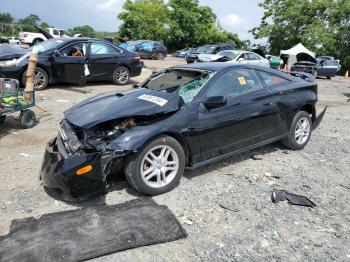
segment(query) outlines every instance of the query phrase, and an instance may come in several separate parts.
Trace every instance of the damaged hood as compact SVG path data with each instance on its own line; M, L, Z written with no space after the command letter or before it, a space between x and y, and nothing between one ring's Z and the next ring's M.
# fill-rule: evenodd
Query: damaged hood
M178 110L184 103L182 99L179 95L165 92L142 88L140 88L128 92L120 93L113 92L101 94L81 102L68 110L64 114L65 118L72 124L84 129L88 129L104 122L121 118L143 116L150 116L170 113Z
M306 53L299 53L296 55L297 61L297 62L306 61L311 62L316 64L317 62L315 58L310 55Z

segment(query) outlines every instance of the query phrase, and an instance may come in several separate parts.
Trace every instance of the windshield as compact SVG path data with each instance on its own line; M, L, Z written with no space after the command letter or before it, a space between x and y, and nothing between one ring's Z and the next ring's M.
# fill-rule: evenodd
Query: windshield
M196 51L197 51L201 53L205 53L210 54L214 52L215 48L215 46L201 46L203 47L199 47Z
M234 59L241 53L239 52L226 51L222 51L217 54L221 56L227 57L233 60Z
M209 79L214 75L214 72L208 72L189 70L176 69L172 69L163 72L158 75L154 76L154 78L149 81L143 86L150 89L162 91L162 90L166 91L170 93L175 93L182 97L186 104L191 102L198 93Z
M50 50L55 49L63 43L65 41L58 39L53 39L47 40L36 45L35 46L35 47L38 51L39 54L43 53Z

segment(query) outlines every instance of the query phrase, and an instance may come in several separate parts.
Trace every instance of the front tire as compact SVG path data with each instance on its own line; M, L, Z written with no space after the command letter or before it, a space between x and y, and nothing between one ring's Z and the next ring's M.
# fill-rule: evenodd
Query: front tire
M162 136L152 141L141 150L127 159L125 171L125 175L128 182L136 191L149 196L159 195L173 190L179 183L184 172L185 164L185 155L182 147L177 140L168 136Z
M113 75L113 79L112 80L114 84L119 85L126 85L128 82L130 78L130 72L128 68L124 66L118 66L114 71Z
M312 121L310 116L307 112L303 111L299 111L295 116L292 123L288 136L282 140L282 143L287 147L294 150L302 150L307 144L308 143L311 136L312 130Z
M45 70L39 67L38 66L35 70L34 85L34 89L37 90L42 90L48 87L49 79L48 75ZM23 73L22 78L22 84L25 88L27 79L26 75L27 71L26 69Z

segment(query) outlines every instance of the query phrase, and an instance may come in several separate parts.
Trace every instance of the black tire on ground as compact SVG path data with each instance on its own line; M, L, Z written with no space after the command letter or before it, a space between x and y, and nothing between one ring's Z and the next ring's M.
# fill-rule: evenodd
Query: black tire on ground
M182 176L184 172L185 164L185 154L183 149L181 145L178 141L171 137L167 136L163 136L155 139L151 141L147 144L138 152L128 157L126 161L125 170L125 175L128 182L135 190L141 193L149 196L153 196L162 194L170 191L174 189L179 183ZM160 146L166 146L174 150L178 158L178 168L176 174L172 180L167 184L163 187L155 188L146 184L142 177L141 172L143 162L143 160L148 153L153 149Z
M124 66L119 66L114 70L112 78L112 82L117 85L126 85L128 82L130 78L130 72L128 68Z
M310 116L307 112L303 111L299 111L294 117L288 136L283 139L282 142L285 146L293 150L302 150L307 144L308 143L311 136L312 130L312 121ZM306 120L308 123L310 129L308 135L307 139L301 143L298 143L296 138L297 126L298 122L302 120Z
M164 58L164 54L162 53L157 53L155 59L158 60L163 60Z
M6 115L2 115L4 116L0 116L0 124L3 124L6 118Z
M331 76L327 76L327 79L331 80L329 79L333 78Z
M37 90L42 90L46 88L47 88L49 81L49 77L45 70L39 67L36 67L35 72L34 89ZM25 70L22 75L22 84L25 88L26 82L26 76L27 70Z
M32 45L34 46L39 43L43 42L43 40L41 39L36 39L34 40Z
M31 110L27 110L29 109L22 111L19 118L20 124L23 128L31 128L35 125L36 121L36 117L35 113Z

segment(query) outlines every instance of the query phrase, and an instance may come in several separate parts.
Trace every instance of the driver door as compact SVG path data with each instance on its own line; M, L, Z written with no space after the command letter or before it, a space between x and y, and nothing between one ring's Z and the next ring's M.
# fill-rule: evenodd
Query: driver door
M87 62L87 52L88 42L77 42L79 43L74 43L54 52L52 60L52 65L54 77L56 81L63 82L78 84L82 85L86 83L86 77L89 73ZM75 52L76 49L80 49L79 52Z
M246 148L267 140L272 137L279 120L277 107L273 102L273 97L269 95L269 91L265 88L260 79L254 71L250 69L231 69L219 77L211 86L207 92L206 97L215 97L222 96L227 99L227 104L219 108L208 110L203 103L199 105L198 118L196 129L200 130L201 161L204 161Z

